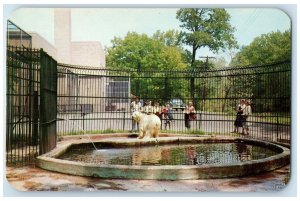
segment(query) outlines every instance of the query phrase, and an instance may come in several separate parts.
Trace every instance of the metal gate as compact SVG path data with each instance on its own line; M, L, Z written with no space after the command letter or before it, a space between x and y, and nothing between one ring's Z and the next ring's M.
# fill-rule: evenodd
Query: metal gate
M6 116L6 154L7 164L12 164L21 165L30 163L34 161L35 157L53 148L56 143L56 129L55 131L56 123L56 62L42 50L18 47L7 46L6 67L7 94L6 99L7 107Z
M57 137L56 133L57 99L57 62L47 54L41 50L40 55L40 64L41 66L40 73L41 78L40 85L41 90L40 101L40 154L46 153L56 147Z

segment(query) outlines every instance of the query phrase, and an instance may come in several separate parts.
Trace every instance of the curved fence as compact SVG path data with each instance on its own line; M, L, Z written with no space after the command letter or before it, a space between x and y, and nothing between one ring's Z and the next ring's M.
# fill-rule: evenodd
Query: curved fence
M195 135L203 135L208 134L221 135L247 136L241 134L242 128L233 133L236 116L236 108L239 103L240 99L246 99L251 101L252 114L247 120L250 130L247 137L256 138L272 141L290 143L290 127L291 65L289 61L265 65L204 70L168 71L120 70L112 69L102 69L94 67L87 67L58 64L58 97L57 104L58 117L57 128L58 136L73 135L87 133L91 134L121 132L128 132L132 130L132 123L130 105L134 97L139 97L140 105L159 103L161 112L167 103L172 103L172 121L168 121L168 116L162 114L162 133L169 133ZM195 118L188 122L184 120L184 109L188 102L192 102L196 110ZM190 128L187 127L186 123L190 123Z

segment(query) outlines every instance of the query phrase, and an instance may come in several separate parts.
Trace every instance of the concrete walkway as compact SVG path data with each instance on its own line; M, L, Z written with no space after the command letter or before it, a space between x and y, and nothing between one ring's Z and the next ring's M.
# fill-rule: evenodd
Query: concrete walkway
M290 167L289 165L271 172L265 173L259 175L240 178L220 179L194 180L167 181L147 180L133 180L111 179L104 179L88 177L75 176L52 172L29 166L19 168L11 167L6 167L6 176L8 181L11 185L14 188L21 191L104 191L115 191L146 192L275 192L285 188L289 180L290 172Z

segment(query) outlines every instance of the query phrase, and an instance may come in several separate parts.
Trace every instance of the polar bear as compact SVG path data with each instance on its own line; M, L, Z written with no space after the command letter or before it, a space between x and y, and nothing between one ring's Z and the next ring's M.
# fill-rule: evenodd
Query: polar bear
M157 138L158 136L159 131L161 127L161 121L158 116L157 116L154 114L147 115L147 114L139 112L140 111L135 111L134 113L133 111L132 117L139 125L139 134L138 139L141 139L145 137L145 136L149 136L153 138Z

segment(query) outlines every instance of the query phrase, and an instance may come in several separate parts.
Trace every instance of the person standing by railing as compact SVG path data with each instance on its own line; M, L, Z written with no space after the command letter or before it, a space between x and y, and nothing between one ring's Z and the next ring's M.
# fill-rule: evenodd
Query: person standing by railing
M194 107L192 102L190 101L186 107L185 108L184 115L185 127L188 129L190 129L191 126L190 121L193 120L194 116L195 117L196 112L195 107Z
M133 112L137 111L141 111L142 107L141 108L141 104L138 97L135 97L134 101L131 102L130 106L131 110L131 114L133 114ZM132 128L131 132L136 132L138 128L138 125L136 121L132 119Z
M246 135L250 134L249 133L249 128L251 125L250 121L249 123L249 118L252 114L252 111L251 104L250 100L246 100L245 103L246 106L245 107L243 111L243 114L242 114L244 118L243 124L243 128L242 133Z
M239 133L239 127L243 127L243 123L245 120L244 121L243 111L244 110L246 106L245 103L245 99L241 99L239 105L237 107L236 112L237 110L236 119L234 123L234 131L231 133Z
M170 126L171 122L174 118L173 117L173 113L172 104L168 103L167 102L166 106L163 106L162 111L163 117L165 120L165 129L167 129L167 125L168 126L170 130Z
M155 103L154 101L153 112L154 114L158 116L161 122L162 122L162 108L158 105L160 104L156 101ZM162 128L162 123L161 125L161 130Z
M155 113L161 120L162 114L162 112L161 109L162 111L161 107L160 107L158 102L154 102L153 111L154 115Z
M145 106L142 108L142 112L148 114L153 114L153 107L151 105L151 100L150 102L149 100L145 102Z

